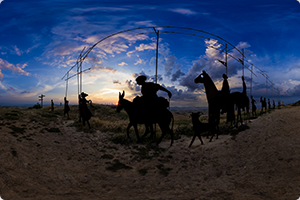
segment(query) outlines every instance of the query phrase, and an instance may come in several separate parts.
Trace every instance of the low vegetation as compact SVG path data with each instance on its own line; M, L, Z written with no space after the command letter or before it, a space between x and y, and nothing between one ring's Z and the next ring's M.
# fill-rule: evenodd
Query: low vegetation
M16 137L20 137L25 133L27 129L31 130L34 129L41 133L61 133L61 130L57 126L68 122L67 116L64 116L63 110L63 106L56 107L52 113L50 106L45 106L44 108L36 109L29 108L27 109L23 109L11 107L0 107L0 129L6 125L12 130L11 134ZM108 132L111 136L110 140L116 144L122 144L135 143L136 136L133 127L128 131L133 141L128 141L126 135L126 131L129 120L128 116L124 110L119 113L115 112L117 108L103 105L94 104L94 107L89 107L93 114L93 116L90 120L90 122L92 129L90 130L87 125L83 126L82 122L79 121L78 106L74 105L70 106L69 119L73 121L69 126L77 127L77 131L82 131L88 133L93 133L93 131L98 130L102 132ZM171 110L174 116L174 139L176 140L184 136L192 137L194 133L190 116L191 112L196 112L200 110ZM242 126L238 128L231 128L226 123L226 115L221 115L220 134L232 135L232 139L235 139L235 135L249 127L246 126ZM134 154L139 154L140 159L147 159L152 157L158 151L151 149L156 152L152 155L149 155L150 150L146 148L147 149L137 149L138 151ZM145 138L143 139L143 143L151 143L155 138L149 138L150 134ZM138 125L140 135L144 134L145 130L145 125ZM159 138L161 133L160 129L157 125L155 128L156 134L156 138ZM204 123L208 121L207 115L204 115L199 118ZM32 127L28 128L26 124L32 124ZM258 109L258 116L263 115ZM164 139L170 139L169 134ZM17 122L21 123L18 125L14 124ZM267 111L272 113L272 109ZM206 132L201 135L206 136ZM204 109L204 113L208 113ZM38 108L38 105L33 106Z

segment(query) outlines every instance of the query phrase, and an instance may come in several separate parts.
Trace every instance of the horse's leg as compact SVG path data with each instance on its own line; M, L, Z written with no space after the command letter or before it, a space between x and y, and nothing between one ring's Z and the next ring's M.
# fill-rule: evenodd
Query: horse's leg
M162 132L162 134L160 138L158 140L156 144L157 145L161 142L164 136L166 135L167 131L165 127L162 127L164 126L159 123L160 128ZM172 146L172 143L171 144Z
M199 134L197 135L200 141L201 141L201 145L203 145L203 140L202 142L201 135Z
M150 138L155 139L156 139L156 135L153 129L153 124L151 124L150 127L150 131L151 133Z
M136 122L135 124L133 124L136 135L137 139L137 143L141 142L138 131Z
M195 131L191 142L189 146L189 149L191 147L197 135L196 131Z
M146 128L145 132L142 137L143 138L147 136L150 131L149 130L149 124L145 124L145 128Z
M174 141L174 137L173 130L168 127L167 126L168 130L168 131L171 136L171 142L170 147L171 147Z
M129 131L132 125L133 125L130 121L127 127L127 137L130 141L131 139L129 133Z
M210 142L211 142L214 136L215 132L215 127L211 132L212 135L209 141Z
M91 128L89 121L87 119L87 123L90 130Z

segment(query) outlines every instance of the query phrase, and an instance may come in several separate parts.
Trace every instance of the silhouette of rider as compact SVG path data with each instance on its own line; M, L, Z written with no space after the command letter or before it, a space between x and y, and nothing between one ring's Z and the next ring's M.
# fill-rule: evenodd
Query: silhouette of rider
M172 96L172 94L170 91L163 87L158 84L150 82L146 82L147 78L146 76L143 75L139 76L136 79L137 84L141 86L141 89L142 97L137 97L132 101L140 106L142 103L144 107L145 105L143 104L147 104L147 107L150 108L167 108L169 105L169 103L165 98L157 96L157 92L160 90L168 93L169 98L173 97Z
M228 78L226 74L223 74L223 83L221 91L223 98L224 99L226 100L223 103L221 114L226 113L227 111L228 102L227 101L228 98L226 97L230 94L230 90L228 80L227 80Z
M271 103L269 98L268 101L268 109L271 109Z
M228 78L226 74L223 74L223 81L222 90L221 90L224 96L225 95L230 94L230 90L228 80L227 81Z
M273 98L273 109L275 109L275 100Z

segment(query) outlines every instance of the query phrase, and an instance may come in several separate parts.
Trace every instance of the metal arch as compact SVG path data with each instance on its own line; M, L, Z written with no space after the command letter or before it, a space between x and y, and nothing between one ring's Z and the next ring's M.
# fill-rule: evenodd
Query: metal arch
M210 35L219 39L225 42L230 45L240 53L242 54L243 53L232 44L226 40L221 37L214 34L210 33L209 32L193 28L182 27L178 26L151 26L149 27L141 27L129 29L122 31L117 32L107 36L97 42L92 46L89 48L84 52L85 48L81 51L80 55L77 60L76 62L71 68L62 78L63 80L67 73L69 72L76 66L81 62L81 64L93 49L96 46L103 41L109 38L119 34L136 30L148 29L165 28L169 28L182 29L194 31L204 33ZM205 37L203 36L203 38L207 38ZM213 38L208 38L211 39Z
M243 56L244 62L247 62L252 65L257 69L260 71L261 75L265 76L266 74L261 70L253 64L248 61L244 59L245 58L242 52L238 49L231 43L223 38L217 35L210 33L209 32L193 28L184 27L176 26L150 26L148 27L141 27L129 29L117 32L107 36L97 42L92 46L89 48L84 52L85 48L82 50L76 62L71 68L62 78L62 79L76 66L80 63L81 64L93 49L96 46L103 41L109 38L119 34L136 30L149 29L154 29L155 33L157 28L168 28L181 29L194 31L203 33L209 35L210 35L221 40L227 44L231 45L232 46L231 50L234 49L238 51ZM195 34L189 33L179 33L178 31L179 34L183 34L201 37L207 39L211 39L216 41L220 44L223 45L225 45L221 43L214 39L203 36L199 36ZM167 31L162 31L165 33L175 33L177 32ZM234 56L229 55L231 54L228 55L232 57ZM251 71L253 73L250 69L247 70ZM269 81L272 83L270 80Z

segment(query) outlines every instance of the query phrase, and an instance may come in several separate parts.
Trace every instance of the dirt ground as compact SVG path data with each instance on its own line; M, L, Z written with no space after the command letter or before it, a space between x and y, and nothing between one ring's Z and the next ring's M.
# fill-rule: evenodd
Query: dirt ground
M68 126L72 121L64 121L55 125L60 131L37 131L37 124L23 116L15 127L26 126L26 130L22 133L12 133L12 127L2 120L0 139L0 196L5 200L51 200L130 199L134 200L147 199L163 200L170 199L186 199L217 200L221 199L266 200L297 200L300 196L300 106L281 109L277 109L248 122L249 129L239 133L235 138L229 135L221 135L209 143L206 137L202 146L197 138L192 147L188 148L191 138L183 136L170 147L170 140L165 138L158 148L132 143L126 145L116 144L110 141L112 133L102 133L98 131L91 133L77 132L75 127ZM38 126L46 126L42 124Z

